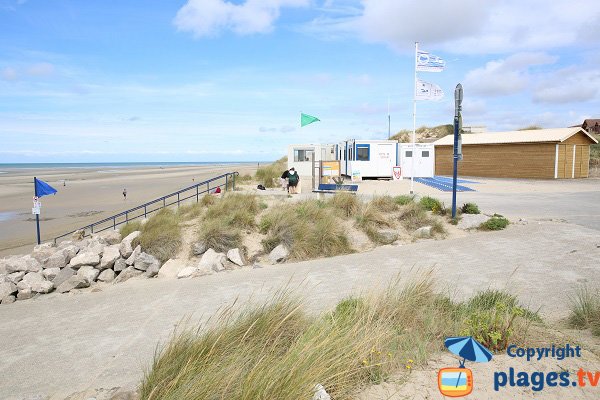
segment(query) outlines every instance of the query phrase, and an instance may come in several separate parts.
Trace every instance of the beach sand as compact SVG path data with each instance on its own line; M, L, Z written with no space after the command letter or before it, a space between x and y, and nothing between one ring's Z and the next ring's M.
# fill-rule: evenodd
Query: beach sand
M222 164L194 166L139 167L123 168L106 167L86 168L60 168L48 170L34 169L5 169L6 173L0 174L0 257L12 254L20 254L30 251L36 240L35 216L32 215L33 177L37 176L57 189L59 193L41 198L42 206L40 220L42 241L44 241L162 196L226 172L238 171L241 175L255 172L257 163L247 164ZM127 188L127 200L123 199L122 191ZM62 186L65 179L67 186Z

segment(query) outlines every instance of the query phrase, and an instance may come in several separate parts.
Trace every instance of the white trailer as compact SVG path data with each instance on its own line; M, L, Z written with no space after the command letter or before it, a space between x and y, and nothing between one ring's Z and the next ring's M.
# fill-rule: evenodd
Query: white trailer
M335 145L331 144L294 144L288 146L288 169L294 167L295 169L301 177L308 177L312 176L313 161L331 161L336 160L334 151Z
M341 174L351 177L356 174L362 178L391 178L392 174L393 166L397 165L397 142L390 140L360 140L354 139L341 142L336 147L335 151L336 155L336 159L340 161Z
M435 160L434 147L433 143L415 143L414 148L412 143L397 143L397 150L400 160L401 174L403 178L410 178L413 167L413 156L414 158L414 177L433 177L435 172Z

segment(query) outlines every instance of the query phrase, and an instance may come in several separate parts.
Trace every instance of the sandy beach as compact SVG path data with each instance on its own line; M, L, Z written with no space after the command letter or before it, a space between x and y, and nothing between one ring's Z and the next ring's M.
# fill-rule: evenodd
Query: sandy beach
M41 236L43 241L146 202L201 181L228 172L237 171L241 174L252 173L256 170L257 163L246 164L221 164L192 166L106 167L84 168L30 169L4 169L0 175L0 256L28 252L35 243L36 235L34 215L31 214L33 191L33 176L38 177L58 189L58 194L42 197L41 228ZM127 188L127 200L123 199L122 190ZM62 186L65 179L67 186Z

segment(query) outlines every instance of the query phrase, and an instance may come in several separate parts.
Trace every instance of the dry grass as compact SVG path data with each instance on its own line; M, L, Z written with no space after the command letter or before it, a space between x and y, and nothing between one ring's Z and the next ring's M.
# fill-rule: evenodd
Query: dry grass
M382 212L378 205L370 202L360 211L356 218L356 223L355 225L365 233L373 243L380 244L389 244L397 239L397 235L391 240L385 238L380 232L381 229L394 227L394 223L390 217Z
M439 218L428 215L423 206L417 203L410 203L401 208L399 216L400 223L404 226L404 228L411 232L425 226L432 226L432 233L437 234L446 234L447 232L442 221Z
M361 208L362 204L360 199L356 195L349 193L336 193L327 203L336 210L343 216L347 218L354 216L358 213Z
M282 292L260 307L245 307L235 312L228 309L216 317L209 326L199 330L186 330L176 333L171 341L157 354L150 370L146 372L140 388L141 398L146 400L155 399L225 399L236 400L271 399L292 400L312 398L314 385L320 382L334 399L350 399L364 386L383 382L390 376L406 370L405 365L422 365L432 353L442 349L444 337L457 335L475 308L455 303L448 298L434 293L432 278L428 275L402 285L396 281L386 289L370 296L348 298L340 302L335 309L318 316L309 316L300 301ZM514 324L514 329L521 329L522 324ZM492 309L500 308L500 303L492 305Z
M135 231L141 231L142 227L141 222L138 220L130 222L129 222L122 226L120 230L121 235L123 238L127 236L131 233Z
M255 175L255 179L261 184L267 188L271 188L275 187L279 185L279 180L283 172L283 171L287 169L287 157L284 157L270 164L258 168Z
M205 217L207 219L216 219L220 220L222 224L236 228L251 228L255 226L255 217L261 209L255 195L232 193L226 195L220 199L215 199L214 203L209 205Z
M151 217L148 221L141 229L141 234L138 239L143 251L152 255L159 259L163 263L169 259L175 257L181 247L182 241L181 229L179 225L180 220L178 214L168 208L164 208Z
M373 207L379 211L383 213L390 213L398 210L399 206L395 199L388 195L383 196L377 196L372 199L368 204Z
M198 234L198 239L202 242L206 244L207 248L211 248L218 252L226 252L231 249L236 248L240 248L242 245L242 239L240 230L232 228L226 225L221 221L217 219L207 219L202 222Z

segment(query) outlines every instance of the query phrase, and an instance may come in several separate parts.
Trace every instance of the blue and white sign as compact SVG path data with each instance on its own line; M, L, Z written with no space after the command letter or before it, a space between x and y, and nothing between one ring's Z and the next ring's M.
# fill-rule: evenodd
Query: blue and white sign
M444 70L445 66L445 61L439 57L428 53L424 51L417 51L416 69L417 71L432 72L440 72Z

